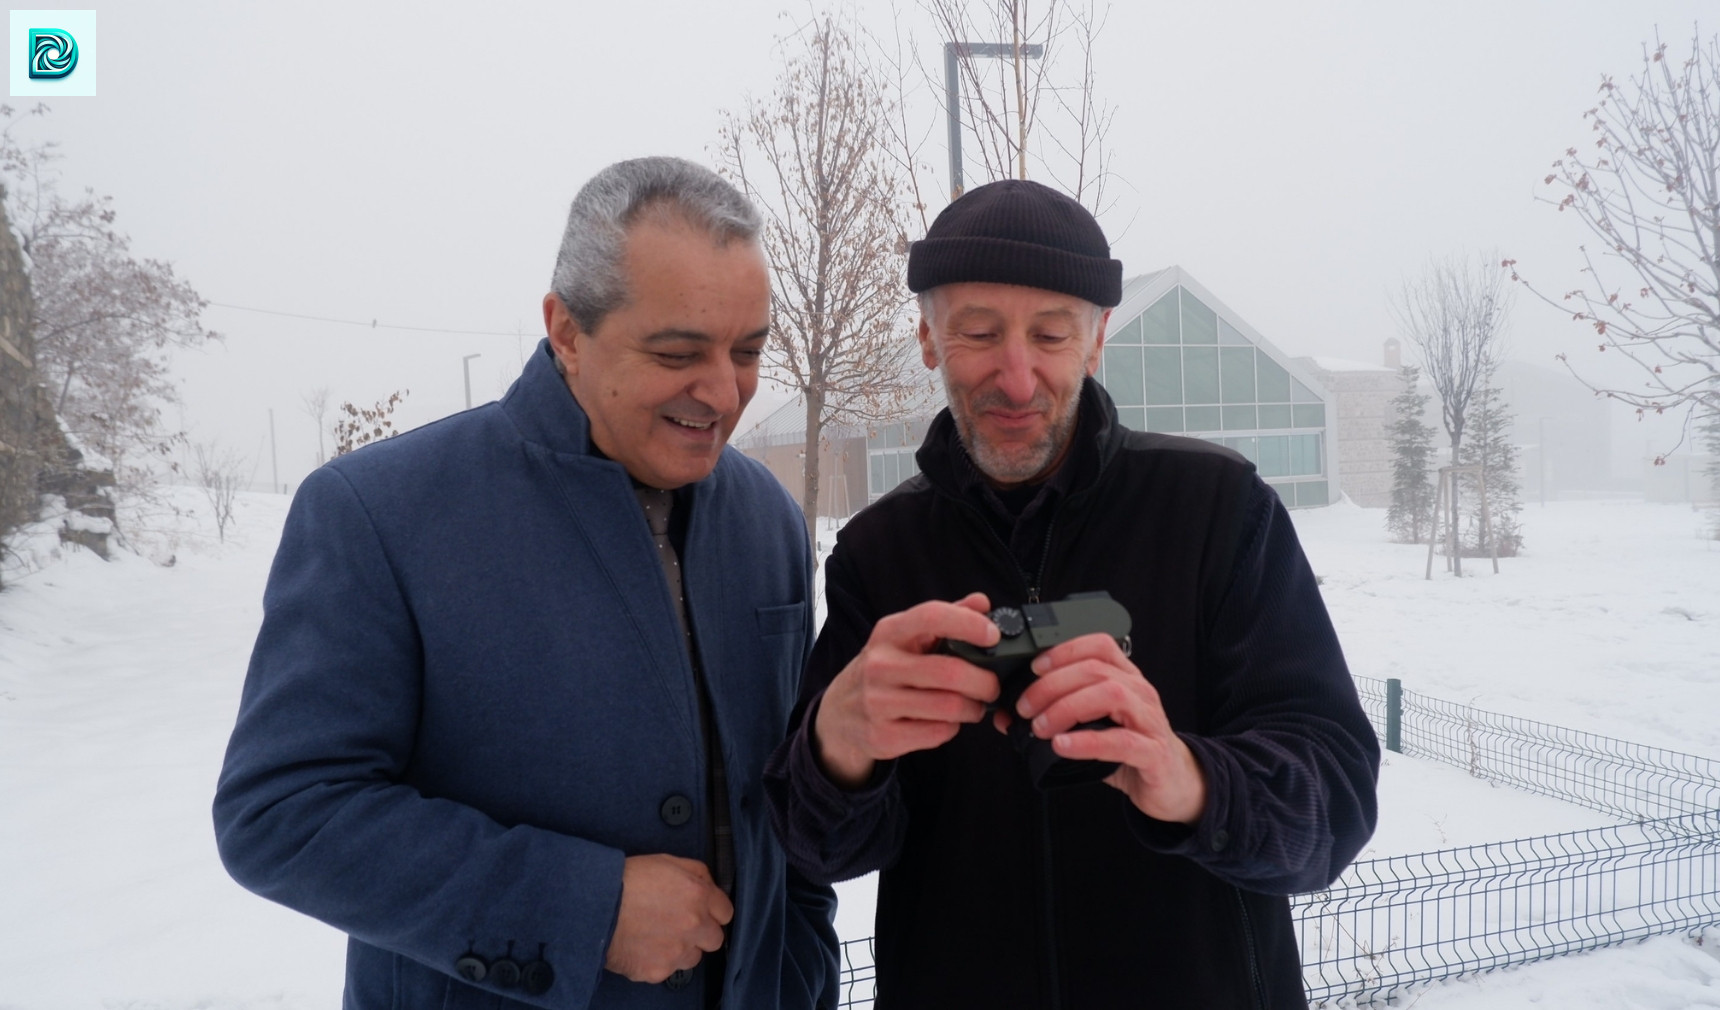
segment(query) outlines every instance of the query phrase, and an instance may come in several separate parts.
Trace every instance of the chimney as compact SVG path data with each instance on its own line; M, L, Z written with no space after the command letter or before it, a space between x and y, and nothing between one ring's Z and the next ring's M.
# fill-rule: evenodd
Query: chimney
M1402 369L1401 346L1398 338L1388 338L1384 344L1384 365L1394 370Z

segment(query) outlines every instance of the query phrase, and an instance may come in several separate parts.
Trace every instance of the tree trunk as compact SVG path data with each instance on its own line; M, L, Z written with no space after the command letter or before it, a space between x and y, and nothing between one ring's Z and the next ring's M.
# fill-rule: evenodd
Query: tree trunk
M818 513L820 474L819 450L823 417L823 398L815 391L808 391L806 398L806 416L803 470L804 487L802 501L802 508L808 532L809 541L813 546L816 555L816 533Z
M1450 493L1447 531L1454 575L1461 578L1461 533L1458 527L1459 511L1460 477L1453 472L1450 482ZM1459 463L1461 433L1451 435L1450 465L1456 467Z

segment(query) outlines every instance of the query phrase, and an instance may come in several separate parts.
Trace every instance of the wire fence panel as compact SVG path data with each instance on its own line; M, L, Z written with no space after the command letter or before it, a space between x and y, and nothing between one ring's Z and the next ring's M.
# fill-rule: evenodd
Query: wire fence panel
M1667 933L1696 931L1720 922L1720 812L1357 862L1329 890L1292 897L1309 999L1318 1005L1343 996L1363 1001L1418 984Z
M1483 780L1563 800L1635 823L1357 862L1330 889L1291 897L1310 1002L1322 1006L1342 997L1365 1003L1420 984L1663 934L1692 933L1720 924L1720 761L1442 701L1400 689L1396 725L1404 754L1454 765ZM876 993L872 938L843 943L841 1007L871 1008ZM1386 680L1356 677L1364 708L1383 738L1388 720Z
M1434 760L1463 769L1477 778L1552 797L1628 820L1656 819L1720 809L1720 761L1479 709L1427 697L1406 689L1402 691L1401 733L1403 754ZM1355 679L1366 711L1383 738L1386 721L1386 681L1359 676Z
M839 1008L869 1008L873 1006L875 995L875 970L873 937L842 942L840 946L841 964Z

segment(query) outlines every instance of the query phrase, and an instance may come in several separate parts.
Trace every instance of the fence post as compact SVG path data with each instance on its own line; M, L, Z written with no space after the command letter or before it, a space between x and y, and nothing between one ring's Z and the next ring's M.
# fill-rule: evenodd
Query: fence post
M1400 678L1387 678L1386 683L1386 710L1385 749L1401 754L1402 687Z

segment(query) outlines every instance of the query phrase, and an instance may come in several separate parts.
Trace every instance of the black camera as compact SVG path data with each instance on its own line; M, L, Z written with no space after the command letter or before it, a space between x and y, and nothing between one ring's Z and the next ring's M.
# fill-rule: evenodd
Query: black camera
M1026 758L1033 781L1042 790L1101 780L1118 768L1115 762L1064 759L1055 753L1049 741L1033 736L1030 724L1014 713L1019 696L1035 680L1030 663L1041 653L1058 644L1087 634L1104 633L1117 640L1125 655L1129 654L1131 621L1128 611L1105 591L1072 594L1064 600L1013 607L1000 605L987 615L1001 632L998 644L987 649L964 642L945 640L942 649L994 673L1000 681L1000 696L990 708L1004 710L1012 717L1008 733L1018 752ZM1078 730L1109 728L1116 725L1107 718L1075 725Z

